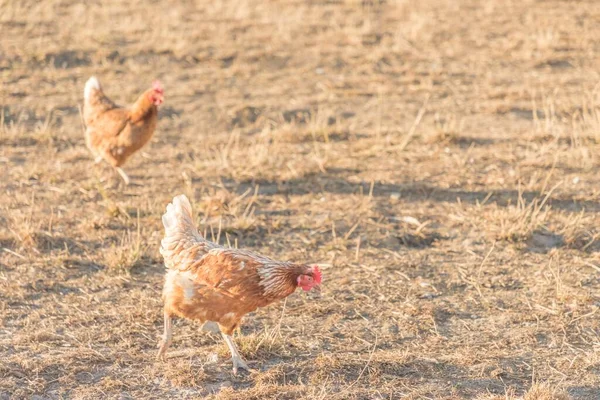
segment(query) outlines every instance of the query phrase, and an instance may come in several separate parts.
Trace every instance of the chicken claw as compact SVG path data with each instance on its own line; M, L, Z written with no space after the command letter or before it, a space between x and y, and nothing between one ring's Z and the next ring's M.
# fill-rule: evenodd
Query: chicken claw
M233 371L234 375L237 375L239 369L243 369L250 372L254 371L250 368L249 368L245 361L240 357L238 356L234 356L232 357L233 367Z
M232 356L233 370L234 375L237 375L238 369L244 369L247 371L252 372L253 370L249 368L245 361L242 358L239 353L231 336L224 333L221 333L225 341L228 346Z

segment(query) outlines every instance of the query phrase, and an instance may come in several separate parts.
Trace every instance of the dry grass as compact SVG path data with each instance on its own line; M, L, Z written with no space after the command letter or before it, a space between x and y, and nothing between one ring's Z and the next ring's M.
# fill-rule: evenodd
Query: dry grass
M70 0L24 1L0 0L0 191L0 398L52 398L377 399L600 399L599 319L600 127L598 6L593 2L539 1L336 1L104 2L84 5ZM191 197L201 229L213 240L282 258L322 263L326 281L321 297L299 292L282 303L249 315L236 339L256 373L234 377L224 343L188 321L175 322L173 345L165 364L153 361L162 325L160 294L164 269L158 249L162 233L160 218L168 201L179 192ZM158 130L151 143L124 166L135 184L124 188L110 167L94 164L84 145L79 107L86 78L97 75L118 103L130 103L155 77L162 80L167 92Z

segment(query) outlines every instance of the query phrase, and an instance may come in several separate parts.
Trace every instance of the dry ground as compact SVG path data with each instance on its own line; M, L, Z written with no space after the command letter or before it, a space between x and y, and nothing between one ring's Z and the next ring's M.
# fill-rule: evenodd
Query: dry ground
M0 301L0 399L96 398L333 399L596 399L600 398L600 200L600 71L600 5L595 1L438 0L402 1L266 1L262 0L97 2L0 0ZM258 373L233 377L225 344L189 321L176 322L174 343L166 363L154 362L162 322L160 295L163 272L158 248L162 232L160 216L171 197L184 192L192 199L200 224L211 238L280 258L326 263L323 295L297 293L282 303L248 316L237 342ZM167 89L158 129L150 145L125 166L135 184L124 188L107 165L94 166L84 144L79 112L84 81L96 73L111 97L121 104L130 102L157 77Z

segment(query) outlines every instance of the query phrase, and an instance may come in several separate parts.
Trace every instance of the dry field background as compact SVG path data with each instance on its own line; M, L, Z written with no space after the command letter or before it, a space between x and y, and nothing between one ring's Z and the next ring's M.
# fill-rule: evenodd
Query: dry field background
M106 398L323 399L600 399L600 175L600 5L595 1L438 0L402 1L120 1L1 0L0 11L0 399ZM160 217L170 199L181 192L192 198L199 224L211 238L283 259L326 263L322 296L302 293L248 316L237 342L257 373L233 377L225 344L188 321L177 321L167 363L153 360L162 326L160 293L164 268L158 251L162 230ZM97 74L108 95L121 104L129 103L157 77L167 89L157 132L151 142L124 167L134 183L126 188L106 165L95 165L84 145L79 110L85 80Z

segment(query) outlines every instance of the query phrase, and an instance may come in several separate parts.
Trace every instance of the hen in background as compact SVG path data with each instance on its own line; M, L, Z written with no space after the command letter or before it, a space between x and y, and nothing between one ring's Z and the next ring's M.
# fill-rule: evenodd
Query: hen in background
M116 169L127 185L131 181L121 167L130 156L146 144L154 133L157 123L158 107L164 102L164 91L160 81L155 81L152 87L144 92L131 107L125 108L117 105L105 95L97 78L92 76L85 84L84 95L84 106L83 115L86 128L85 134L86 144L96 158L96 164L103 159Z
M160 251L163 256L167 270L163 292L164 310L164 334L157 357L162 360L172 338L172 317L177 316L205 323L204 330L220 331L231 352L234 374L240 368L249 369L240 355L232 338L233 331L239 326L243 315L289 296L299 287L306 291L313 289L320 290L321 274L318 266L277 261L250 251L224 247L205 239L197 230L193 220L191 206L186 196L180 195L173 199L162 219L166 231L161 243Z

